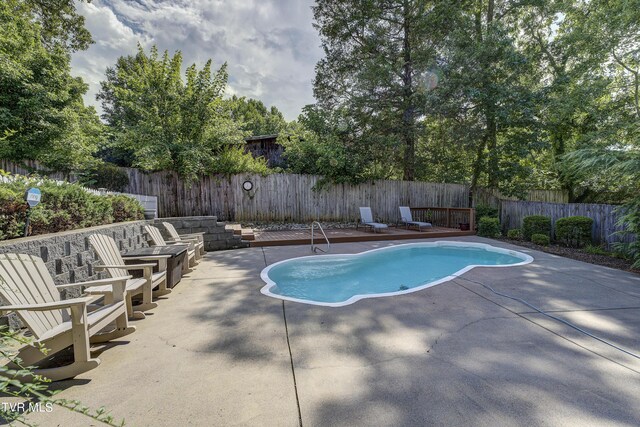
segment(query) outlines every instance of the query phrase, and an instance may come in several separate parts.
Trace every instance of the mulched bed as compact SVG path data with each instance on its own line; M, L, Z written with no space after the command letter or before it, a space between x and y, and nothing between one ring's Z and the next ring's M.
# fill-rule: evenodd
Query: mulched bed
M273 231L296 230L310 229L311 225L310 223L291 223L285 222L281 223L275 222L244 222L241 227L247 228L251 228L257 231ZM357 224L356 222L329 222L321 221L322 226L324 230L333 229L355 228Z
M544 246L537 245L531 242L514 240L503 238L499 238L498 240L520 246L548 253L573 259L585 262L640 274L640 270L631 268L633 262L629 260L618 258L612 256L588 253L581 249L571 248L555 244Z

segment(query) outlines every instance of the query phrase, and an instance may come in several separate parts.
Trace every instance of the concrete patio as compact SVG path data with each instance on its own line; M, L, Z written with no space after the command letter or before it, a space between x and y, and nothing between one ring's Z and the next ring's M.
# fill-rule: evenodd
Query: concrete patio
M134 322L138 329L127 341L109 344L101 354L102 365L75 380L58 383L62 398L77 399L94 408L105 406L130 426L225 426L229 425L290 426L551 425L640 425L640 361L544 316L517 302L497 295L478 284L462 278L408 295L364 300L339 309L280 301L261 295L260 271L268 264L291 257L309 254L309 246L282 246L207 253L205 261L173 290L145 320ZM498 291L516 296L636 353L640 353L640 276L587 264L513 246L535 257L533 264L501 269L477 268L462 276L492 286ZM28 420L44 425L90 425L90 420L56 407L53 413L32 414ZM395 242L364 242L332 245L332 253L352 253L389 245ZM475 237L458 237L453 240L479 241L510 248L504 243Z

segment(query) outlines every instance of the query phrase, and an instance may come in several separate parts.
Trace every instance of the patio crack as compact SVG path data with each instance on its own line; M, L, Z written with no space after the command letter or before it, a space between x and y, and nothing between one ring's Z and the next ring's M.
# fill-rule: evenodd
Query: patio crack
M299 397L296 377L295 372L295 367L291 347L287 321L286 317L285 302L283 299L282 304L282 308L286 339L289 356L295 395L298 414L299 427L303 426Z
M640 374L640 371L626 365L583 345L545 326L489 298L463 285L456 280L452 280L453 283L470 292L500 307L533 324L582 349L599 357L637 374ZM473 283L481 284L483 286L480 282L476 282L472 280L460 277L460 279Z
M461 332L468 327L481 322L490 320L501 319L517 319L512 316L494 316L492 317L482 318L471 321L465 324L458 329L452 332L442 332L427 349L425 353L430 353L430 351L434 349L438 344L440 339L444 337L449 338Z

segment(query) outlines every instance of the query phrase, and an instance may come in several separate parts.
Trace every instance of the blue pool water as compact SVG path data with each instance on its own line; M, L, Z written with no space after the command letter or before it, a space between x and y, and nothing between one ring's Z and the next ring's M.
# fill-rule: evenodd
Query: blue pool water
M494 247L485 244L462 242L430 242L395 246L351 255L329 255L295 258L271 265L263 270L262 277L268 284L261 290L265 294L278 298L321 305L339 306L349 304L362 298L378 296L386 296L415 291L450 279L476 266L507 266L524 264L533 261L530 256L517 252Z

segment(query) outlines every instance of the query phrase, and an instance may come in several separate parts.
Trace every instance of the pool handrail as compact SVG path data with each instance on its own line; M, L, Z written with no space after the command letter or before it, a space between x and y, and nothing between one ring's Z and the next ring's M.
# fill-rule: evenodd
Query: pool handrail
M330 249L330 242L322 227L322 225L317 221L313 221L311 227L311 250L312 252L317 253L318 250L322 252L328 252ZM327 244L327 250L325 251L318 247L314 245L314 230L316 225L316 223L324 238Z

